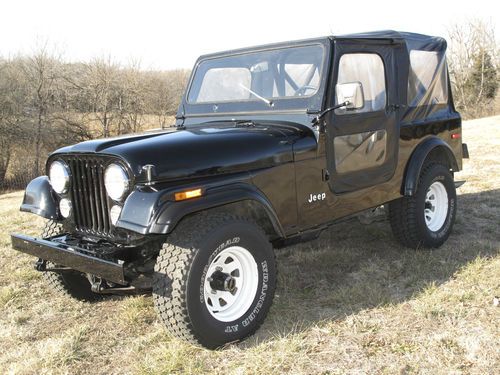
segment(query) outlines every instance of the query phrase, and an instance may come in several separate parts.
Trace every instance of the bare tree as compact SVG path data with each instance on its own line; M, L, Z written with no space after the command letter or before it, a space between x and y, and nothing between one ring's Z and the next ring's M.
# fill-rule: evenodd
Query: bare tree
M7 72L9 65L4 61L0 61L0 186L3 182L10 162L11 154L11 143L10 139L12 134L9 123L11 108L8 98L9 88L9 81L7 78Z
M86 65L86 70L83 87L86 93L86 99L91 107L91 111L101 127L101 134L104 138L110 136L114 122L116 113L115 110L118 99L117 95L118 73L118 65L112 62L111 58L106 59L97 59Z
M146 82L143 79L143 73L141 72L139 63L134 63L120 72L120 79L119 88L120 94L118 104L118 108L120 119L118 126L118 134L127 133L131 132L135 133L141 130L146 110L147 92Z
M175 71L161 72L148 72L149 80L150 96L148 101L149 105L149 112L157 117L158 123L161 128L168 126L167 122L176 113L187 83L190 71L186 70L173 70Z
M40 173L43 142L43 137L51 132L51 116L56 106L58 91L57 83L58 77L59 60L52 54L48 50L47 45L43 45L32 57L23 60L23 69L30 95L28 103L29 104L28 111L31 112L34 122L34 130L32 134L35 148L34 155L34 173Z
M54 116L55 125L60 133L58 139L65 144L87 140L93 138L92 123L95 117L92 112L91 107L87 99L88 89L86 85L86 80L87 65L80 63L73 63L69 64L62 64L60 68L61 88L60 110Z
M28 84L22 68L24 61L19 58L0 62L0 187L4 182L8 170L13 158L16 147L21 143L28 141L29 137L27 122L27 118L29 95Z
M499 63L499 53L498 44L495 38L494 26L490 23L478 19L454 25L448 30L450 45L448 52L449 65L454 94L455 103L458 109L462 111L466 117L478 117L491 114L492 103L495 98L498 85L497 74Z
M112 62L111 58L94 60L89 63L66 63L45 45L29 56L21 56L7 60L0 57L0 189L16 187L20 188L32 178L42 172L45 156L51 151L59 147L96 137L141 131L150 116L156 116L161 127L168 126L176 112L190 72L185 70L165 71L143 71L136 62L124 68Z

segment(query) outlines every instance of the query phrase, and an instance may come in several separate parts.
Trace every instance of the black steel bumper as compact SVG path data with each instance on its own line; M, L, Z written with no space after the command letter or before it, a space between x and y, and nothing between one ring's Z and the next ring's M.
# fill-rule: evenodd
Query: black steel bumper
M62 265L81 272L95 275L112 282L124 285L128 284L124 275L124 266L122 260L112 261L103 259L87 254L85 250L59 242L41 239L21 234L11 234L12 247L17 250L54 263L58 265Z

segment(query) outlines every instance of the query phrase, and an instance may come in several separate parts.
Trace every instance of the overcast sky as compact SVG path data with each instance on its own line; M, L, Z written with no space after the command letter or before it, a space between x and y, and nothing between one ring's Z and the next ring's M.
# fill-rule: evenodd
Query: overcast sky
M400 1L349 0L345 1L329 0L272 1L254 0L159 1L151 0L134 1L124 0L4 0L0 8L0 55L7 57L22 53L29 53L45 41L68 61L88 61L94 57L111 56L116 62L125 63L139 60L143 69L190 68L199 54L266 43L328 35L385 29L391 29L445 36L447 28L451 23L464 21L468 17L479 17L495 24L498 36L500 7L495 0L452 1L428 0Z

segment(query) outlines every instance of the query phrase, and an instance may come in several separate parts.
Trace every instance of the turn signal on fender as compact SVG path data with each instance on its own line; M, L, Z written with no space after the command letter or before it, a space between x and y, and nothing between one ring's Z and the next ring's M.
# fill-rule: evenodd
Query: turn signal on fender
M202 189L198 188L198 189L191 190L175 193L175 201L180 201L193 198L202 196Z

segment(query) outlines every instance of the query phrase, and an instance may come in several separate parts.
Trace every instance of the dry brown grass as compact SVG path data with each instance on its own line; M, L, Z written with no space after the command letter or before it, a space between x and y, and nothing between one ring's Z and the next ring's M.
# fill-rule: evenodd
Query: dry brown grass
M395 242L386 222L366 226L350 223L331 228L316 241L278 250L279 284L275 303L264 325L252 339L221 351L206 351L173 339L164 330L154 314L151 297L145 296L109 299L95 304L82 303L60 297L52 293L31 266L34 259L11 250L8 233L14 231L37 234L43 222L39 218L18 212L22 193L0 195L0 373L98 373L102 374L149 373L345 373L458 373L497 374L500 367L500 307L493 306L492 299L500 294L500 116L465 123L463 139L469 146L471 160L465 162L465 170L457 178L469 181L459 191L459 211L453 234L443 247L434 251L415 251L404 249Z

